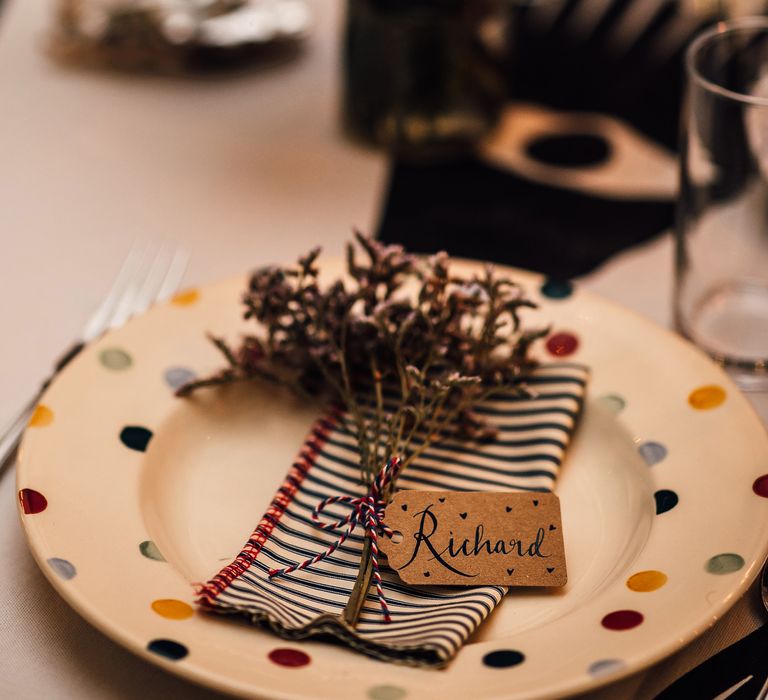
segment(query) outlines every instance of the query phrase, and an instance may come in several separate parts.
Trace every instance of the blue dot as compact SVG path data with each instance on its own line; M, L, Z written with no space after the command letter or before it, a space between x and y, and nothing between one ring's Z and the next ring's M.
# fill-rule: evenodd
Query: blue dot
M625 663L618 659L604 659L593 663L589 668L588 671L593 677L601 677L613 674L625 668Z
M678 504L679 500L677 495L674 491L663 489L658 491L653 495L656 503L656 514L659 515L671 510Z
M125 446L131 449L142 452L146 451L148 444L154 434L146 428L138 426L128 426L123 428L120 434L120 439Z
M164 373L164 378L169 387L175 390L196 379L197 377L196 373L189 369L184 367L170 367Z
M543 295L551 299L564 299L569 297L573 292L573 285L570 281L553 278L548 278L541 286L540 291Z
M158 655L174 661L180 660L188 655L189 651L184 645L172 640L164 639L155 639L150 642L147 647L148 650Z
M76 576L76 569L74 565L65 559L55 557L47 559L48 564L56 573L59 577L65 580L70 580Z
M506 668L518 665L524 661L525 657L521 652L514 650L498 650L486 654L483 658L483 663L487 666L494 668Z
M639 446L639 452L642 457L649 466L652 466L662 461L667 455L667 448L658 442L648 441Z

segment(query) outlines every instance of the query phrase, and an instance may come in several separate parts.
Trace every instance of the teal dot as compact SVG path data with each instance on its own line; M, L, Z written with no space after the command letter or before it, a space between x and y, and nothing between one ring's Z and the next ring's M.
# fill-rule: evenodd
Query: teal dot
M618 414L626 407L626 402L624 398L616 394L606 394L597 399L598 404L608 411L614 414Z
M368 690L367 695L370 700L400 700L406 697L407 693L404 689L393 685L380 685L372 687Z
M723 553L710 558L706 565L706 570L710 573L717 575L722 575L732 573L741 569L745 563L744 559L740 555L733 553Z
M102 365L109 369L118 371L128 369L132 364L132 359L130 355L121 349L117 348L108 348L101 351L99 355L99 359Z
M153 541L148 540L140 543L139 548L142 555L149 559L164 562L166 561Z
M542 285L540 290L543 295L551 299L559 299L557 300L568 298L573 292L573 284L567 280L552 278L548 278Z
M76 576L76 568L72 563L62 558L55 557L47 559L47 563L55 572L58 576L64 580L70 580Z
M618 659L602 659L591 664L588 670L589 674L597 678L614 674L624 669L626 665L624 662Z

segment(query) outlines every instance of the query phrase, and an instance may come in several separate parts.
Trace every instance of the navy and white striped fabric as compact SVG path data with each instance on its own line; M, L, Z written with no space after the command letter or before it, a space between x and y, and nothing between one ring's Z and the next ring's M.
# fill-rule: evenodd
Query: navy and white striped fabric
M221 613L246 615L255 623L266 624L279 635L293 640L325 635L340 639L362 652L380 659L413 665L445 666L506 593L505 587L413 587L403 584L392 570L384 566L382 572L384 590L393 620L385 624L375 595L369 593L358 627L352 631L337 619L349 598L359 567L363 536L360 528L333 555L309 568L271 579L267 571L300 562L328 548L339 535L319 529L311 520L312 509L324 498L340 495L361 496L368 490L360 482L356 442L349 418L336 412L318 422L264 518L237 559L203 587L200 601L206 609ZM539 366L526 380L531 398L502 394L476 409L499 430L496 441L481 445L447 439L431 447L399 476L398 488L467 491L551 491L582 406L588 371L581 365L559 363ZM342 505L329 507L325 515L329 520L349 512Z

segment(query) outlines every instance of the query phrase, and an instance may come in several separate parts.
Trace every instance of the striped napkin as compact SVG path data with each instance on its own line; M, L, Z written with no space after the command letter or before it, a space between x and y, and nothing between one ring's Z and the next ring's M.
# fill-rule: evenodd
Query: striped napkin
M376 596L369 592L359 623L354 631L337 620L349 597L360 565L363 533L360 527L329 557L305 569L270 579L268 572L313 557L337 541L339 533L320 529L310 516L321 500L339 495L363 496L368 488L360 483L356 442L350 418L337 410L324 415L314 426L298 458L258 526L237 558L201 587L199 602L208 611L242 615L288 639L331 636L372 657L409 665L441 667L449 662L508 590L502 586L454 587L413 587L403 584L393 570L382 566L383 588L393 619L385 623ZM464 491L552 491L566 448L581 410L589 370L577 364L555 363L540 366L525 379L532 396L499 395L476 408L498 431L498 438L488 445L447 440L433 446L399 476L398 488ZM326 508L327 519L341 518L350 511L341 504Z

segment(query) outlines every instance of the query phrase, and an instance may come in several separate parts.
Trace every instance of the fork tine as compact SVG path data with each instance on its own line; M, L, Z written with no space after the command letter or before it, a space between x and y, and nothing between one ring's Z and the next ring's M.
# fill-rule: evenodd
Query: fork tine
M108 329L113 329L122 325L129 319L133 312L134 305L150 274L156 255L156 248L152 245L146 245L143 249L139 263L127 287L121 297L113 315L108 324Z
M155 300L172 261L172 257L170 252L164 244L157 251L148 272L134 298L130 308L130 316L144 312L151 304Z
M190 257L189 253L185 249L177 248L174 253L166 274L165 278L161 284L156 296L156 301L161 302L166 301L178 288L186 271Z
M81 341L88 342L94 339L106 329L127 287L134 275L138 263L139 253L139 248L134 244L126 257L109 291L99 306L87 322L81 334Z

